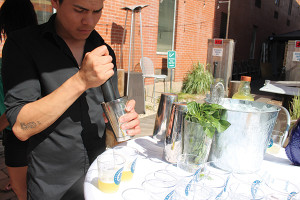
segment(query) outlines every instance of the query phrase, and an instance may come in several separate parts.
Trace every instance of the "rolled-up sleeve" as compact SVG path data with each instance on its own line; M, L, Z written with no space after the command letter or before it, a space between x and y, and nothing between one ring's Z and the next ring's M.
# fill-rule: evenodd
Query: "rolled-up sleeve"
M21 42L20 44L17 39L12 38L8 38L5 43L2 53L3 58L2 67L2 71L3 85L5 97L4 103L5 103L7 109L6 111L7 119L12 127L15 123L18 115L23 106L40 98L41 94L41 89L39 81L39 77L36 70L35 65L29 51L28 46L23 47Z

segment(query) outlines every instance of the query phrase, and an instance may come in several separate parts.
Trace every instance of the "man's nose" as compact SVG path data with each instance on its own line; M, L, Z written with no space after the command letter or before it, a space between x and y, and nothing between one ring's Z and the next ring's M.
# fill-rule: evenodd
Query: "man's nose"
M86 25L90 25L93 24L93 17L91 13L88 13L85 15L84 16L82 19L82 24Z

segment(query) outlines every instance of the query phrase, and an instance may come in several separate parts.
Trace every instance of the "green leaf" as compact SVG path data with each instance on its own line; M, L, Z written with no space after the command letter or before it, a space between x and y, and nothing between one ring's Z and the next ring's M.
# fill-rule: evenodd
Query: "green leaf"
M221 120L219 121L220 123L220 127L221 128L217 129L219 133L225 132L224 131L231 125L228 121L224 120Z
M201 104L194 101L187 103L187 113L185 119L194 122L198 123L203 127L203 131L205 132L208 137L213 138L214 134L215 134L216 130L220 133L225 131L231 124L226 120L226 114L225 109L223 106L216 104L209 104L205 103Z

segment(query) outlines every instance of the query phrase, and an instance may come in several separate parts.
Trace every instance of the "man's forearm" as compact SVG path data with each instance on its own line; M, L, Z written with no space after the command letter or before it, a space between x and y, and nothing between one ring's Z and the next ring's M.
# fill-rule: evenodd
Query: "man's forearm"
M86 89L78 77L78 73L69 79L63 84L58 88L50 94L34 102L26 104L20 111L18 115L15 123L13 127L13 131L18 138L23 141L40 132L44 130L54 123L76 100Z

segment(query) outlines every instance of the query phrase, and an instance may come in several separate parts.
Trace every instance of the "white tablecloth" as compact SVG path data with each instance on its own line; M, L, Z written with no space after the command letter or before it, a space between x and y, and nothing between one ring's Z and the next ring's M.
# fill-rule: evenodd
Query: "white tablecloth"
M163 144L158 142L150 137L146 137L138 138L121 144L136 148L139 152L148 158L139 157L136 164L136 168L135 173L132 180L125 182L121 182L118 192L111 194L107 194L100 191L97 186L98 175L97 168L97 163L95 160L90 167L86 176L84 184L84 194L86 200L97 200L101 199L110 200L122 200L122 192L128 188L142 188L142 183L144 180L146 175L150 173L160 169L172 168L174 167L176 171L176 167L163 160ZM280 179L288 180L300 187L300 167L292 165L292 164L287 158L283 148L279 153L275 155L266 154L264 160L260 169L264 170Z

